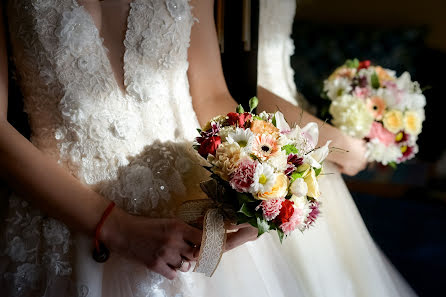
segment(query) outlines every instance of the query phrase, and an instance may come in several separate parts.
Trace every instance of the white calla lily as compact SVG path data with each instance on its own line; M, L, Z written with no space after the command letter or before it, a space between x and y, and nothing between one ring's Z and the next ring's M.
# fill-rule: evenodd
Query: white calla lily
M321 194L319 190L319 185L317 179L316 174L313 168L312 167L309 171L309 175L308 173L304 178L304 182L305 181L308 187L308 189L307 196L317 199Z
M291 128L290 127L286 121L282 113L278 111L277 111L274 116L275 118L276 126L280 131L282 133L286 133L290 132Z
M325 145L315 150L311 155L311 156L316 162L321 163L325 160L329 153L330 152L329 147L328 147L331 142L331 140L328 140Z
M316 147L317 143L318 143L319 131L318 125L314 122L311 122L306 125L306 126L302 128L302 131L307 139L310 141L313 147L312 148Z

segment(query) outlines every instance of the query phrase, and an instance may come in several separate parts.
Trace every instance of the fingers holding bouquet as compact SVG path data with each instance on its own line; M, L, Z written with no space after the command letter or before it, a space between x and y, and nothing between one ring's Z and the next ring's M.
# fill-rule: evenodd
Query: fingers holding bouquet
M121 210L117 210L113 218L107 221L101 239L111 250L123 256L137 261L144 264L149 269L162 275L171 280L177 277L177 271L185 272L189 270L193 261L197 259L196 247L201 243L202 231L191 226L178 219L157 219L135 216L128 214Z

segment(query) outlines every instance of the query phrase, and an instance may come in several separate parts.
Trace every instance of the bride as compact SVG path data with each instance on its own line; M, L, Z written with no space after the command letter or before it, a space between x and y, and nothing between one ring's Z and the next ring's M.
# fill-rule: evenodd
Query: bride
M13 60L17 71L32 132L31 142L22 137L7 121L7 67L5 30L0 23L0 156L1 176L15 192L9 198L8 213L3 225L0 258L0 289L9 296L230 296L330 296L329 289L341 296L340 292L359 292L355 296L375 295L371 287L389 283L387 269L379 257L354 208L342 214L360 227L351 234L361 251L344 250L342 256L334 251L348 234L328 232L330 209L326 210L327 223L321 223L324 232L292 238L283 248L269 235L251 243L242 244L255 238L257 231L247 225L240 226L228 236L227 251L214 277L210 279L187 272L196 258L202 232L174 218L175 208L183 201L203 195L195 185L206 177L191 149L191 141L195 135L195 128L213 116L234 110L235 104L224 83L214 26L212 1L204 0L33 0L9 0L6 6ZM342 146L357 152L336 161L349 173L358 170L363 163L360 146L350 140ZM357 264L373 262L376 257L379 261L366 267L383 273L384 277L361 282L357 280L369 275L355 270ZM261 89L266 110L278 102L288 107L286 102ZM107 258L106 248L111 251L109 259L102 264L92 259L92 251L95 244L103 261ZM297 111L293 105L286 117L294 121ZM333 223L341 230L345 221L341 218ZM345 187L339 177L333 190ZM372 257L357 262L356 254ZM397 290L399 286L389 286L388 292ZM329 129L321 138L331 138Z
M296 7L296 0L260 0L260 12L258 65L258 94L260 101L259 110L275 111L278 107L288 120L302 123L317 122L321 130L319 144L332 139L332 146L347 149L349 153L331 152L325 165L325 171L332 174L321 179L321 190L323 198L322 215L313 229L306 231L303 235L295 233L284 241L283 254L293 262L296 275L305 280L306 296L414 296L415 294L376 246L370 236L347 188L339 172L353 175L365 167L365 145L363 141L348 137L339 130L322 122L295 105L300 105L304 107L309 104L297 93L292 70L290 66L290 58L293 53L293 42L290 38Z

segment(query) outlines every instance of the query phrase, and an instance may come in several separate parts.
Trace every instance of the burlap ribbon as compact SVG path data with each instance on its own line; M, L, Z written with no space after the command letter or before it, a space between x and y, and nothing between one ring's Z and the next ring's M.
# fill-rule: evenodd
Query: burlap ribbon
M190 224L203 230L202 240L198 259L194 271L205 274L206 276L211 277L215 271L220 261L225 248L226 236L225 223L224 219L230 217L229 213L231 212L231 208L225 208L223 196L225 191L223 186L219 185L217 181L213 180L201 182L200 186L210 199L203 199L188 201L182 204L178 211L178 215L181 219Z

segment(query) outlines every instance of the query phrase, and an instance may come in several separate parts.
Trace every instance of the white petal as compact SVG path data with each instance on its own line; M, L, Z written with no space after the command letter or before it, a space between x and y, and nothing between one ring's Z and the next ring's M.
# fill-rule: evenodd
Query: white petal
M306 196L308 191L308 187L306 183L303 178L298 178L291 184L290 189L290 190L292 194L297 196L298 197Z
M291 130L290 127L284 118L283 114L281 112L277 111L275 114L276 127L281 131L279 132L288 132Z
M307 164L317 169L321 168L321 164L315 160L312 156L308 155L304 156L304 164Z
M331 140L328 140L325 145L315 150L311 155L318 163L322 163L328 155L329 153L329 147L328 147L331 142Z
M318 142L319 132L318 125L314 122L310 122L304 127L303 127L302 131L307 139L313 144L313 148L314 147L316 146Z

